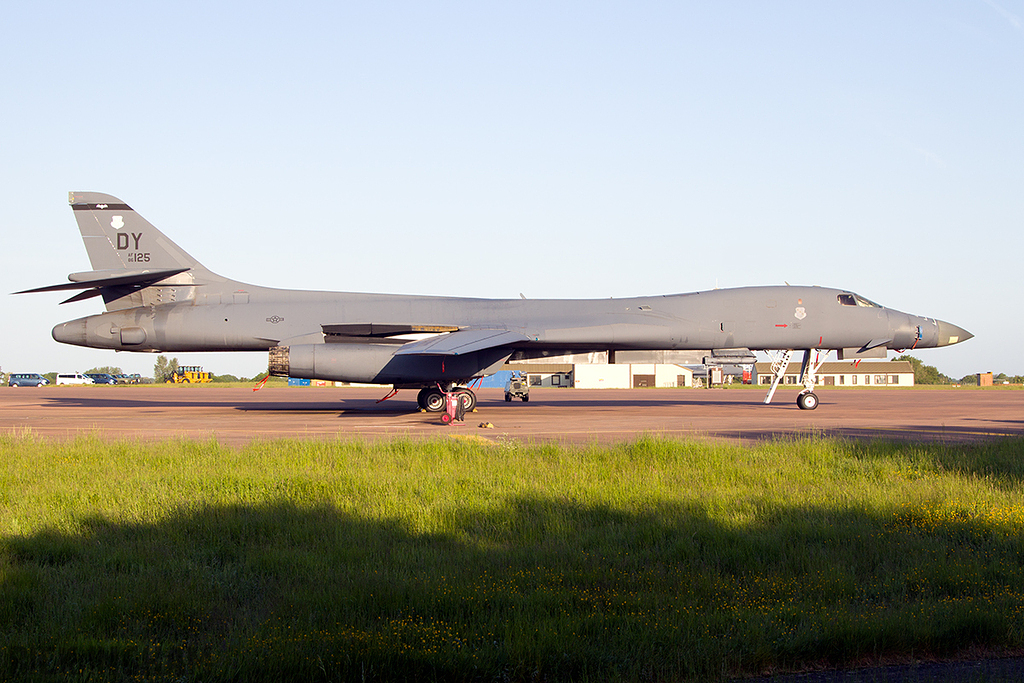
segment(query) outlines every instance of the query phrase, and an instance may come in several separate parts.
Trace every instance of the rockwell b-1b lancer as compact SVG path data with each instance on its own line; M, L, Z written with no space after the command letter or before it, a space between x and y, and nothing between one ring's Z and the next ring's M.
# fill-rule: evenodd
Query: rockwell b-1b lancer
M707 350L707 363L753 362L753 350L775 351L774 376L764 403L770 402L795 352L803 351L798 407L816 408L815 375L829 350L837 350L841 358L885 357L885 350L948 346L973 337L970 333L952 324L883 307L850 291L813 286L770 286L731 288L682 294L591 300L492 299L286 290L251 285L221 277L207 269L119 199L106 194L74 192L69 197L93 270L68 275L70 282L21 292L81 290L62 304L101 296L107 311L56 325L51 333L56 341L93 348L153 352L269 351L270 375L391 385L396 389L419 389L418 405L429 412L444 409L446 391L458 391L467 408L475 406L476 396L464 385L497 371L507 361L598 351L635 350Z

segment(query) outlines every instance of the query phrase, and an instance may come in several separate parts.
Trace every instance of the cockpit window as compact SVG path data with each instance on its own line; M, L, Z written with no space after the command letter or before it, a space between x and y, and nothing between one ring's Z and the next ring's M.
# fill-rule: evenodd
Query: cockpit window
M881 306L859 295L853 294L839 294L837 298L840 304L847 306L856 306L874 308L882 308Z

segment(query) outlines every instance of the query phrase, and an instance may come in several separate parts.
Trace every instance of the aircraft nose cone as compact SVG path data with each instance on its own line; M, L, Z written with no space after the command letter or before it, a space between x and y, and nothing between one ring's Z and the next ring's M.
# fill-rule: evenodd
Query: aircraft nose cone
M960 327L943 321L937 321L938 335L937 346L945 346L963 342L973 337L974 335Z
M86 323L84 319L80 319L59 324L52 329L52 337L57 341L62 343L85 346L86 344Z

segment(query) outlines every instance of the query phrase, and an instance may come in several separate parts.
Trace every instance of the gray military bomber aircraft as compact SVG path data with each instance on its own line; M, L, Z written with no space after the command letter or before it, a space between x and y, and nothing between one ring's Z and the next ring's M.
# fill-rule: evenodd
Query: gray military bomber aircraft
M18 293L82 290L62 303L102 296L107 312L56 325L51 334L59 342L95 348L150 352L269 351L269 374L301 378L389 384L398 389L419 388L418 404L427 411L442 411L445 391L457 391L469 410L477 398L464 384L497 371L508 359L527 359L605 350L709 350L708 363L753 362L753 350L777 351L773 381L764 403L770 402L795 350L804 350L798 406L803 410L816 408L815 375L829 350L837 350L841 358L885 357L885 350L938 347L965 341L974 335L952 324L888 309L846 290L804 286L743 287L682 294L599 300L512 300L286 290L248 285L213 274L122 201L107 194L74 192L68 196L94 270L68 275L71 282Z

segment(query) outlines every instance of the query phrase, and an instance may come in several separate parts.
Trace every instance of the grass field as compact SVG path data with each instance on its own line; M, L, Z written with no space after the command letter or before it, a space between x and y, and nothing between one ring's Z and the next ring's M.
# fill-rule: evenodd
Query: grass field
M374 443L282 441L231 449L212 442L114 443L89 438L62 444L24 436L0 436L0 680L280 681L285 680L706 680L756 672L869 662L901 656L953 656L969 648L993 651L1024 647L1024 441L1010 440L971 446L871 444L812 439L749 447L647 439L608 448L459 441Z

